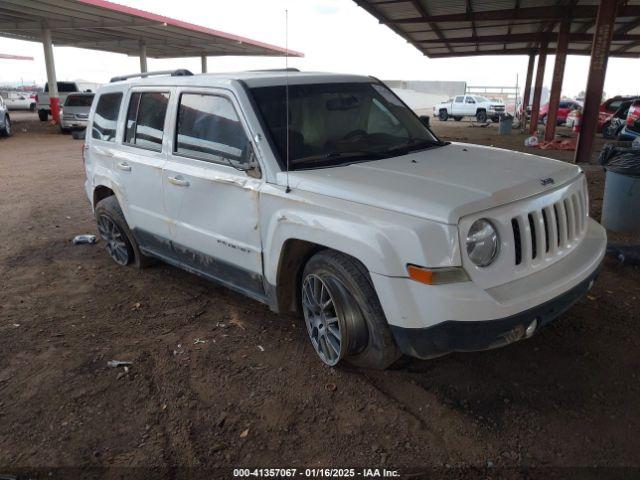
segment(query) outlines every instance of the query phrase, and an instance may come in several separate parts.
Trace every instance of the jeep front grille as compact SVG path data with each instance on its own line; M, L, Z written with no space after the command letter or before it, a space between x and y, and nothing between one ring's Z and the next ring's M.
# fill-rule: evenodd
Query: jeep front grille
M558 250L570 248L578 238L582 236L586 228L587 213L586 206L586 197L581 189L558 201L543 208L521 214L512 218L511 222L514 240L515 265L538 263L550 256L554 256Z

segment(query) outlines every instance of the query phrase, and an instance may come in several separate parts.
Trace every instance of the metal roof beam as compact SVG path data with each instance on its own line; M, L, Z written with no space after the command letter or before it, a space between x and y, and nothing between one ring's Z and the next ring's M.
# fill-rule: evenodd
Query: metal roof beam
M533 48L509 49L505 50L501 49L489 50L481 50L477 52L473 51L468 52L440 53L426 53L431 58L443 58L462 57L475 56L494 55L498 56L505 55L528 55L533 53L537 53L537 49ZM640 52L636 53L629 53L625 52L619 53L615 51L611 51L609 55L613 57L632 58L636 58L640 57ZM569 49L566 53L573 55L590 55L591 53L590 49L583 50Z
M464 13L437 15L424 15L419 17L393 20L388 20L384 23L407 24L429 22L439 23L446 22L477 21L514 20L552 20L561 21L569 16L573 19L582 18L593 18L597 17L598 5L581 5L569 11L566 6L531 7L515 9L496 10L484 11L475 11L470 15ZM623 17L633 17L640 16L640 5L627 5L620 8L618 16Z
M499 43L506 42L512 43L539 42L546 40L549 41L555 41L558 35L550 31L549 33L531 33L521 34L499 35L476 36L460 38L451 38L446 40L451 44ZM592 42L594 34L582 33L583 34L573 33L569 35L569 42ZM613 35L613 41L629 41L634 42L640 40L640 35L624 34L620 35ZM434 44L441 44L441 41L433 39L417 41L417 43L425 45Z

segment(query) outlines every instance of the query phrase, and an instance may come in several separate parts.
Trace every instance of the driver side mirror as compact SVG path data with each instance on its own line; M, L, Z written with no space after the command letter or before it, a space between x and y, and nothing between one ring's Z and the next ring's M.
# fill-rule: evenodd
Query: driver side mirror
M426 127L430 127L430 117L427 115L420 115L419 118L422 124L426 126Z
M236 163L235 161L233 164L234 168L246 172L250 176L254 178L261 178L261 170L253 146L251 142L247 142L247 145L243 151L241 161Z

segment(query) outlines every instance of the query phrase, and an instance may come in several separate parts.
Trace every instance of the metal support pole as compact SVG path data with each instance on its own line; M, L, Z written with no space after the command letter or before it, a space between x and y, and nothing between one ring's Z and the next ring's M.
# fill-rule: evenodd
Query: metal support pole
M60 107L54 59L53 48L51 33L49 28L43 27L42 34L48 87L51 113L54 123L59 124L60 122Z
M601 102L607 66L607 62L616 16L617 0L601 0L598 11L592 46L590 64L583 113L581 131L578 138L578 142L574 162L578 163L589 162L591 155L594 138L596 134L599 109Z
M536 73L536 78L531 114L531 119L530 132L533 136L537 129L541 99L541 96L545 70L547 53L547 42L545 41L540 46L540 51L538 59L538 63Z
M207 73L207 56L204 54L202 54L201 57L201 72L203 73Z
M527 108L530 102L531 86L533 76L533 72L535 63L535 54L529 54L529 59L524 90L522 106L523 104L522 129L524 130L526 129L527 119Z
M549 107L547 115L547 122L545 132L545 140L550 141L555 138L555 134L557 122L557 113L561 97L561 93L566 61L568 44L571 25L570 21L565 21L561 23L558 35L555 63L549 102Z
M148 72L147 63L147 54L146 43L142 39L139 44L140 50L139 56L140 60L140 69L141 73L145 73Z

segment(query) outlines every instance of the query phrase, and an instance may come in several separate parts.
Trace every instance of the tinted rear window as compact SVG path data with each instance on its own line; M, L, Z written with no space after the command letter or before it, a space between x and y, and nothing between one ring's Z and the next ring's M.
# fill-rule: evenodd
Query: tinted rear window
M77 85L75 83L71 82L57 82L58 90L59 93L65 93L74 92L78 91ZM47 83L44 90L45 92L49 92L49 87L48 83Z
M90 107L92 103L94 96L92 95L71 95L67 97L64 106L75 107Z
M115 141L116 129L118 115L123 95L121 92L115 93L104 94L99 97L93 120L92 131L92 138L107 141Z
M163 92L138 92L131 95L126 121L125 142L145 148L158 151L162 151L162 144L165 118L170 94Z

